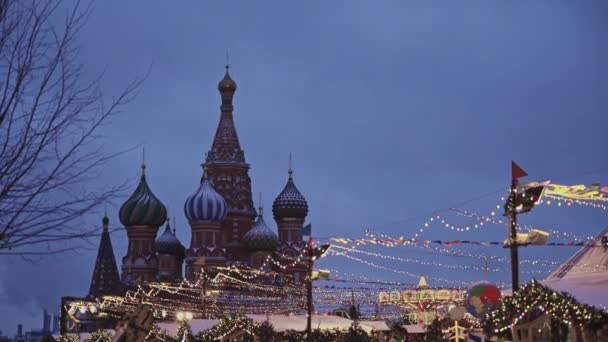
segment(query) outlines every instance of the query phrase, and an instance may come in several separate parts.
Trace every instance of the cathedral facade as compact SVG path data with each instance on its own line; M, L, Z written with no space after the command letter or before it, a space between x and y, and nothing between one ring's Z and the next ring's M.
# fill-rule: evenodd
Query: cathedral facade
M271 269L292 278L295 283L303 282L306 271L306 267L294 262L306 245L302 238L302 230L308 211L308 204L294 183L293 172L289 168L287 183L272 205L272 214L277 227L276 231L267 224L261 207L256 210L253 203L249 167L237 135L233 113L233 100L237 87L226 66L225 75L218 85L221 101L219 122L211 148L206 154L199 186L189 197L185 196L184 213L191 230L190 242L187 248L179 241L168 220L166 207L153 193L146 179L145 164L142 168L140 181L136 189L120 208L119 219L127 231L128 243L127 254L123 257L121 272L119 276L107 228L109 219L104 216L104 227L89 295L94 296L117 293L119 288L143 281L178 281L184 278L194 280L205 272L214 272L219 267L230 266Z

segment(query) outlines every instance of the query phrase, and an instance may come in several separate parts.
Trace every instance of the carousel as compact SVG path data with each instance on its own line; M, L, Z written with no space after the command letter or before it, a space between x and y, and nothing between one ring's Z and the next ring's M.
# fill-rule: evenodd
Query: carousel
M379 295L379 302L384 305L395 305L404 308L408 315L409 320L418 324L428 325L437 317L443 317L448 314L449 309L454 306L461 306L464 301L465 291L449 288L430 288L424 276L422 275L416 288L401 291L381 292Z

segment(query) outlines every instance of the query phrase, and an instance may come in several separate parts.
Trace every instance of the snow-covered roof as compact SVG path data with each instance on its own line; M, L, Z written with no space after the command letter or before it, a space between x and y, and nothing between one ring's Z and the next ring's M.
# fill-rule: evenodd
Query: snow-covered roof
M217 324L220 321L216 319L193 319L187 322L190 326L191 330L194 335L198 334L200 332L205 331L211 328ZM174 336L177 334L178 326L178 322L160 322L156 324L161 331L165 331L169 335Z
M404 327L408 333L413 334L421 334L425 333L425 329L423 325L415 324L417 325L402 325L403 329Z
M367 326L374 330L381 331L390 331L390 327L387 325L385 321L361 321L359 322L361 326L362 327Z
M263 322L268 319L276 331L285 331L289 330L304 331L306 328L307 320L305 315L262 315L248 314L246 316L258 324ZM337 329L342 330L346 330L352 326L352 320L332 315L312 315L312 329L331 330ZM217 324L220 321L216 319L191 319L188 323L194 335L202 331L208 330ZM373 330L390 330L384 321L362 321L360 325L362 329L369 333ZM178 322L160 322L156 324L162 332L163 330L169 335L176 336L178 328Z
M302 315L255 315L245 315L257 323L262 323L268 319L276 331L284 331L288 330L305 331L307 321L306 316ZM352 324L351 320L337 316L329 315L313 315L311 321L311 325L313 329L330 330L336 329L345 330L349 328ZM368 326L361 325L361 328L367 332L371 332L372 328Z

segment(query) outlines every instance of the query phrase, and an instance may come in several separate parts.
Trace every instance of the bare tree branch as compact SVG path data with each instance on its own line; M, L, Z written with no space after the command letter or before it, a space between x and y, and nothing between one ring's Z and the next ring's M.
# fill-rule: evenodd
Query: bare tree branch
M61 6L61 0L37 1L0 0L0 141L2 145L0 149L0 255L40 256L61 253L80 248L87 248L90 237L98 235L99 229L83 227L82 218L100 206L111 201L124 190L125 184L92 191L89 184L101 171L102 166L118 154L106 154L99 142L99 130L125 105L133 100L140 85L147 76L133 80L109 102L104 99L100 86L103 74L92 80L84 79L82 66L77 59L78 49L76 38L91 12L91 5L82 7L79 1L71 8L60 28L51 20ZM76 245L66 248L65 243L71 241Z

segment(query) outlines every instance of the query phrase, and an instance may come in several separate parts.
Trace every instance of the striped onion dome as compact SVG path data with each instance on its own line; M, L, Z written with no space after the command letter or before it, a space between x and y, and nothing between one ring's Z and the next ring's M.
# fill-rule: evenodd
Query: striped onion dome
M162 254L166 254L173 255L181 259L185 258L185 248L177 238L174 231L171 230L170 224L171 223L167 222L164 232L156 239L154 245L154 249L157 253Z
M248 248L252 251L274 251L274 250L278 243L278 238L276 234L267 226L263 218L262 212L262 208L260 208L258 217L252 228L244 235L243 241Z
M303 219L307 216L308 210L308 205L306 200L297 188L293 180L291 168L289 171L289 177L287 183L282 191L273 202L272 211L275 219L288 217L291 218L299 218Z
M189 222L206 221L213 221L220 222L224 220L227 214L227 204L224 198L218 193L214 189L207 177L203 176L200 186L197 191L186 200L184 207L184 212Z
M145 175L145 165L142 165L142 175L138 186L134 192L121 207L119 213L120 222L125 226L152 226L157 227L162 225L167 219L167 212L165 207L161 201L153 194L147 183Z

